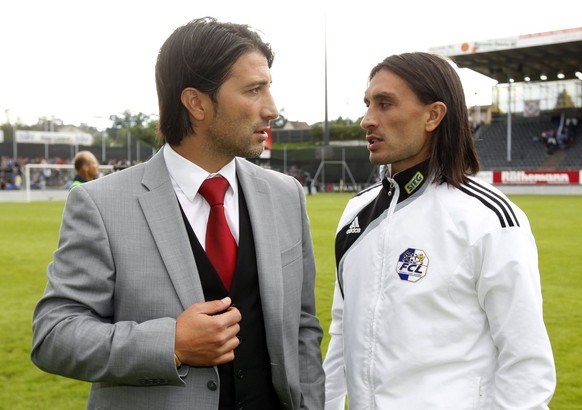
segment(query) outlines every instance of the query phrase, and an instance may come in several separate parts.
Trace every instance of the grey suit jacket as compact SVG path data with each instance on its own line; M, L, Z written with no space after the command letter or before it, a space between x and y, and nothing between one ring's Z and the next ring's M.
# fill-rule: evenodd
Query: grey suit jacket
M87 409L218 409L218 390L211 388L219 384L217 368L175 367L173 356L176 317L191 304L205 301L196 264L161 150L148 162L79 186L69 193L62 221L58 247L47 269L48 285L34 312L32 361L40 368L51 373L93 382ZM324 401L324 375L321 365L322 328L315 314L314 286L315 270L312 243L302 187L294 178L258 167L243 159L236 158L237 174L248 206L256 247L260 289L274 388L287 409L322 409Z

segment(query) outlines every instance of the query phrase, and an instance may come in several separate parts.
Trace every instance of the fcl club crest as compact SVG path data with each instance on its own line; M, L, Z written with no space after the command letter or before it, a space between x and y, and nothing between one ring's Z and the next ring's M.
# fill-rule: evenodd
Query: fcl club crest
M415 282L424 277L428 269L429 259L423 250L412 248L408 248L400 255L396 269L400 279L411 282Z

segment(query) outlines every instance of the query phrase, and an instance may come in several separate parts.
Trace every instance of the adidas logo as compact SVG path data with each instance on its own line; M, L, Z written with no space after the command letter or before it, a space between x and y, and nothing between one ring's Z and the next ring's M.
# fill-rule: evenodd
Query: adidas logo
M346 234L350 234L354 233L358 234L361 233L361 229L359 225L358 217L356 217L347 229Z

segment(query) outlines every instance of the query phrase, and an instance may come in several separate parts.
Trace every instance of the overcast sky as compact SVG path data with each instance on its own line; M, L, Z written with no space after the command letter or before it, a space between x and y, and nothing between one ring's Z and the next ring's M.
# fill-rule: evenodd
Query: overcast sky
M109 125L108 116L128 111L157 115L154 69L157 52L162 44L175 28L194 18L210 15L225 21L248 23L263 32L275 51L272 88L278 107L289 120L313 123L325 119L325 34L327 25L328 116L356 119L364 113L363 95L369 69L388 55L409 51L426 51L432 47L572 28L582 26L582 0L568 0L539 7L541 3L501 0L475 1L450 0L430 1L359 0L347 1L294 0L289 2L254 0L165 0L161 1L127 0L3 0L0 5L0 122L20 120L28 124L35 123L39 117L55 117L76 125L82 122L102 128ZM492 81L476 74L461 72L469 105L490 103Z

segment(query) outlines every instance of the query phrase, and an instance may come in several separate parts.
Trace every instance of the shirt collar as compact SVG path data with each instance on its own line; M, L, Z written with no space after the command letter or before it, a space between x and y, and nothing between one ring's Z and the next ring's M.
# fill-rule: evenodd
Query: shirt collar
M398 202L405 200L419 190L427 181L428 177L429 159L428 159L412 167L397 173L392 176L392 179L398 184L400 191ZM388 181L382 183L386 186Z
M172 149L169 144L165 144L163 152L167 168L173 181L182 191L189 200L193 200L204 180L210 176L221 175L228 180L231 188L235 193L237 189L236 170L236 164L234 159L223 167L216 173L210 173L182 156Z

